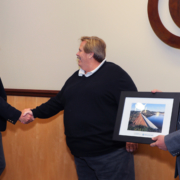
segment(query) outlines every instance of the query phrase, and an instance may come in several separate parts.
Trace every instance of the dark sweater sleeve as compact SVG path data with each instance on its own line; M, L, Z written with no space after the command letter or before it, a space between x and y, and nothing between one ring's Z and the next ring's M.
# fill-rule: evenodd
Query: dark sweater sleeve
M15 124L20 117L21 115L21 111L20 111L13 107L9 104L1 97L0 98L0 117L6 120L7 120L12 123Z
M53 97L46 102L32 110L34 118L39 118L44 119L49 118L55 115L61 111L64 110L64 104L65 104L63 95L68 83L70 78L65 82L65 83L61 90L59 92L55 97ZM74 73L75 74L77 74L78 71Z
M118 105L119 103L120 96L122 91L137 91L137 90L136 86L131 78L126 71L125 71L120 67L116 66L113 71L114 75L113 73L114 79L113 77L110 83L110 87L117 87L113 89L113 94L115 97L115 99L117 103Z
M44 119L49 118L55 115L60 112L60 111L64 109L64 108L63 104L61 100L62 100L62 91L61 91L56 95L58 96L53 97L45 103L44 103L41 105L32 110L34 118L40 118Z

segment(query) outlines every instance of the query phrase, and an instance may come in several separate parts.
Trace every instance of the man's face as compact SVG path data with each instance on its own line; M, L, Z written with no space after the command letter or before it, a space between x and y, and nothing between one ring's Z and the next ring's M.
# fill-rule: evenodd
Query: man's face
M80 45L79 50L76 55L77 55L78 63L79 66L84 70L86 70L86 68L88 65L88 54L84 52L84 48L83 48L86 43L86 41L82 41Z

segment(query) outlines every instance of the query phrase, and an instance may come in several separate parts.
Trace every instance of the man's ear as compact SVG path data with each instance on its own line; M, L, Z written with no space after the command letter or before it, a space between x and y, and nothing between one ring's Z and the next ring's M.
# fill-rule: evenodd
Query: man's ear
M88 54L88 58L93 58L94 54L93 52L89 53Z

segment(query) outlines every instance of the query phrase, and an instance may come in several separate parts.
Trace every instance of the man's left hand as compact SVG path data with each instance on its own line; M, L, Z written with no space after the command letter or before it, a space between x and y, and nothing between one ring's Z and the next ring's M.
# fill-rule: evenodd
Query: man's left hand
M133 152L137 150L138 146L138 144L136 143L126 142L126 150L129 152Z

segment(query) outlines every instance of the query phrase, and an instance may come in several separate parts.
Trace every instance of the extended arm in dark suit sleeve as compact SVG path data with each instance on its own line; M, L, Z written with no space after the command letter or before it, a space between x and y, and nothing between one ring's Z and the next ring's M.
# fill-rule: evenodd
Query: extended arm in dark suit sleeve
M174 156L176 156L180 154L180 130L178 130L172 133L169 133L171 134L165 136L165 143L169 152Z
M0 119L8 120L10 122L14 124L15 124L20 117L21 115L21 111L20 111L13 107L9 104L1 97L0 98Z
M165 136L165 143L169 152L174 156L176 156L180 154L180 112L179 114L177 124L177 131L171 133Z
M21 112L10 105L6 102L7 98L2 82L0 77L0 127L1 125L0 129L1 131L5 130L6 126L6 122L7 120L12 123L15 124L21 115Z

